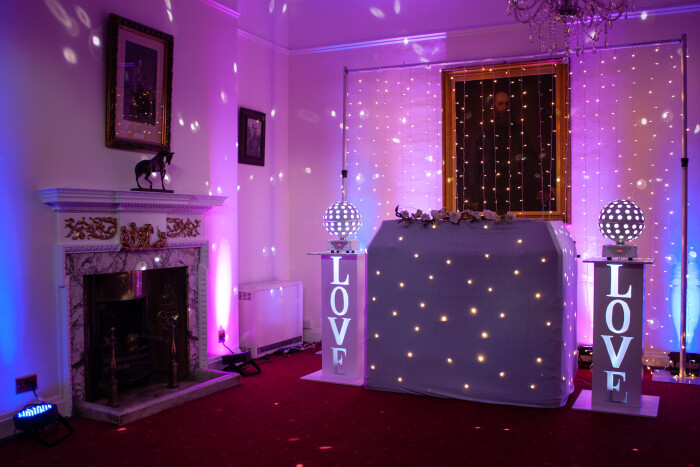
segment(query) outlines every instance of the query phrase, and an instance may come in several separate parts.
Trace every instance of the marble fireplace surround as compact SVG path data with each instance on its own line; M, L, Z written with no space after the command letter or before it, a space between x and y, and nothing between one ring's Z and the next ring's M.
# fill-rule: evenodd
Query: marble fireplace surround
M226 198L217 196L185 195L158 192L116 191L55 188L38 191L41 199L57 213L56 277L58 290L58 308L62 347L61 390L69 414L77 407L82 415L120 424L127 423L139 417L125 413L126 408L94 412L89 403L85 402L85 368L84 364L86 309L83 291L83 280L86 275L179 267L187 267L188 309L189 350L190 373L205 386L212 380L226 377L207 370L207 299L208 243L204 234L203 214L213 207L222 205ZM158 407L145 408L138 403L133 412L143 415L158 412ZM172 390L164 407L178 405L174 401L176 391ZM238 375L229 375L227 386L238 384ZM179 393L196 391L191 384L183 384L186 388ZM212 386L197 397L218 390ZM194 399L193 394L182 394L186 400Z

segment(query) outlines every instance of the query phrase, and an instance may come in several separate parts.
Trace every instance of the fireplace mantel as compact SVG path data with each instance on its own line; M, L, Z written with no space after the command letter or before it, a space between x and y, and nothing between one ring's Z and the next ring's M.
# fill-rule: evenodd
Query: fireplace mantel
M93 249L98 250L117 247L121 244L121 249L130 249L124 240L124 234L142 234L147 230L151 230L153 234L152 248L164 248L164 242L170 247L191 246L202 242L204 237L202 215L213 207L222 205L227 198L222 196L195 195L142 191L121 191L63 188L51 188L38 191L42 201L58 214L58 245L82 251Z
M148 212L201 214L216 206L221 206L227 197L219 196L176 194L162 192L134 191L119 191L88 189L56 188L39 190L42 201L57 212L69 212L73 213L82 212Z

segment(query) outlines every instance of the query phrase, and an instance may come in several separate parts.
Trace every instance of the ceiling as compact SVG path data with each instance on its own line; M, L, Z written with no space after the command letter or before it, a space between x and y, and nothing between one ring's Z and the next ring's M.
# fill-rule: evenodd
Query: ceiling
M507 0L282 0L238 0L239 24L240 29L290 50L299 50L343 44L378 40L413 35L440 33L485 27L512 25L516 21L506 13ZM636 5L636 11L674 9L700 5L697 0L629 0Z

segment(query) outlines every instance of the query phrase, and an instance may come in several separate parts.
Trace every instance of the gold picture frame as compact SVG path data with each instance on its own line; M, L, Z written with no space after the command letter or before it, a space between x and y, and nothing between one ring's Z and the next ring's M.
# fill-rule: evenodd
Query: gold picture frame
M570 221L569 68L565 59L472 66L442 70L443 128L443 197L446 208L451 211L475 210L480 211L514 212L518 217Z
M108 27L106 132L106 147L140 151L156 152L170 149L170 123L172 86L173 36L110 13Z

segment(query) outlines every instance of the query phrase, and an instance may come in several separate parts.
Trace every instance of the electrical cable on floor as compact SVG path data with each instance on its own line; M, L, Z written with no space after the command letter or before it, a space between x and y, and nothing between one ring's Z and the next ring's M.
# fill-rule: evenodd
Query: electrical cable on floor
M300 350L303 350L312 349L321 344L321 341L317 341L313 342L305 342L300 346Z
M225 342L221 342L224 347L233 355L236 353L226 345Z

